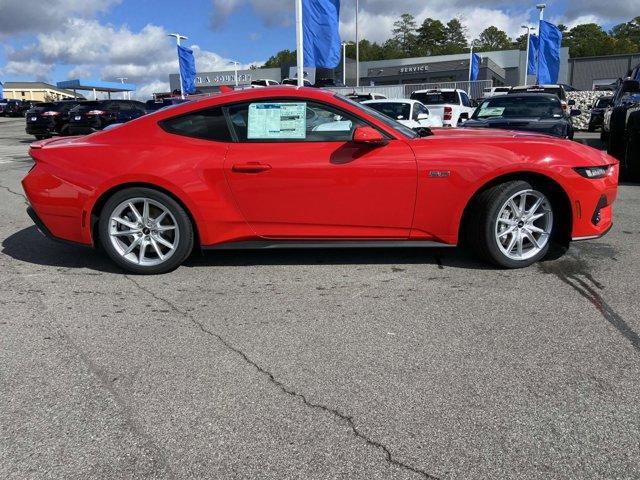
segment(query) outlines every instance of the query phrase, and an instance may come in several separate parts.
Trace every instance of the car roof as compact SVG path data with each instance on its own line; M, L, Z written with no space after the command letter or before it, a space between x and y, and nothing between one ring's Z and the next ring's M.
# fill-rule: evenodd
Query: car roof
M377 99L375 100L368 100L361 103L366 104L372 104L393 103L399 103L412 104L421 103L417 100L413 99Z
M430 93L449 92L455 92L459 90L460 89L448 88L443 88L439 89L427 89L417 90L411 93Z
M488 98L483 100L483 102L487 102L500 99L505 100L503 99L530 98L546 98L561 101L557 95L548 93L530 93L522 92L524 93L519 93L512 95L504 96L497 96Z

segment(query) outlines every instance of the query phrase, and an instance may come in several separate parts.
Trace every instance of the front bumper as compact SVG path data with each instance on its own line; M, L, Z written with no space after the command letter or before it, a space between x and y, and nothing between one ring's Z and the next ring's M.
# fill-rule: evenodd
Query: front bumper
M573 196L572 201L573 217L572 240L577 241L599 238L607 234L613 225L613 204L617 196L619 164L615 163L610 168L610 172L602 179L589 179L580 177L572 184Z

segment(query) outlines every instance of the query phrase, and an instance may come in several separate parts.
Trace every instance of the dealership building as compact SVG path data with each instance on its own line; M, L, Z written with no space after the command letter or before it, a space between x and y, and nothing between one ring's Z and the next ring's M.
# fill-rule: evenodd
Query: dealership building
M425 57L360 62L360 86L382 86L386 85L464 82L468 80L470 59L468 54L456 54ZM560 53L560 67L558 83L569 84L581 90L592 90L598 86L607 85L626 75L627 71L640 62L640 54L569 59L569 48L563 47ZM481 62L478 80L489 81L495 86L515 86L523 84L526 65L526 52L518 50L506 50L504 51L480 52ZM293 65L284 65L280 68L266 68L239 70L237 76L238 85L245 86L258 79L270 79L279 81L292 75ZM236 76L234 70L212 72L199 72L196 78L196 88L203 93L218 91L220 86L225 85L233 86L236 82ZM311 69L305 69L305 78L309 78L312 82L319 77L334 79L337 84L342 82L343 68L342 62L335 70L316 72ZM356 62L347 57L345 69L347 85L351 86L356 84ZM171 91L179 90L179 76L176 72L169 76ZM528 78L528 83L535 83L535 77Z

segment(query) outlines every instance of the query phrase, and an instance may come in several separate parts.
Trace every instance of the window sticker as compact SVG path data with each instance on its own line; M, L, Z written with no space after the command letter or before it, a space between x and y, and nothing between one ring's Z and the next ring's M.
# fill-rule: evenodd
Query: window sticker
M247 139L306 139L306 103L256 103L249 106L248 119L248 126Z
M483 106L478 113L478 117L479 117L502 116L505 110L505 107L487 107Z

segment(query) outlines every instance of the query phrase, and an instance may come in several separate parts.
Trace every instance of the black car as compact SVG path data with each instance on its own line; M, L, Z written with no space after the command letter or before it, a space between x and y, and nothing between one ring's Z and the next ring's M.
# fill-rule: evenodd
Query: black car
M597 129L602 127L604 118L604 114L606 110L611 104L613 96L600 96L590 110L590 119L588 125L588 131L593 132Z
M621 162L622 172L625 180L640 181L640 104L630 108L627 113L626 137L626 143L624 160Z
M69 135L81 135L90 133L101 130L110 125L122 123L129 121L142 116L146 114L145 105L141 102L129 100L96 100L94 101L86 101L81 103L70 110L69 131Z
M625 80L619 79L611 104L605 111L602 129L601 138L607 145L607 152L611 155L620 160L624 159L626 148L626 128L627 114L628 110L640 104L640 64L630 71ZM621 173L624 174L624 167Z
M34 136L38 139L48 138L54 135L69 135L69 111L81 103L78 99L65 101L38 103L31 107L26 113L26 133Z
M512 130L521 130L550 135L557 137L572 139L574 134L574 130L571 119L564 112L560 99L555 94L510 94L493 97L483 100L470 119L460 126L467 128L496 128ZM581 115L579 110L571 110L571 116Z
M159 100L149 100L145 102L145 107L146 113L151 113L168 106L180 104L188 101L187 99L177 98L166 98Z
M2 115L10 117L20 117L25 115L25 113L31 105L31 103L26 101L12 99L8 99L2 104L2 108L0 112Z

